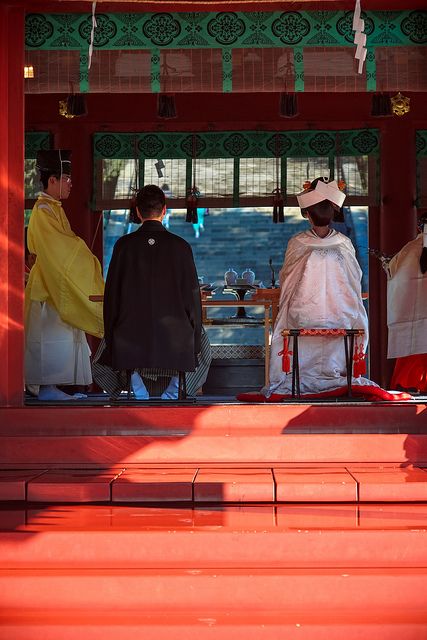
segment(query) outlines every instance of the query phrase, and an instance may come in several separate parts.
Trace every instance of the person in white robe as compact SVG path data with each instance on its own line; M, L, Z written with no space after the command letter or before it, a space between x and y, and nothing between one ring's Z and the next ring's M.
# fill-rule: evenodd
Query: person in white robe
M25 377L26 385L38 389L38 399L45 401L68 400L79 396L70 395L57 388L57 385L87 385L92 382L90 351L85 332L100 338L103 334L102 304L89 301L90 294L102 294L104 289L101 266L84 241L73 232L61 204L62 200L68 198L71 190L71 169L70 152L63 150L43 150L38 153L37 164L44 190L37 199L30 218L27 235L28 249L35 257L35 262L30 271L25 291Z
M284 338L281 332L286 329L363 329L364 335L356 339L355 352L359 360L359 365L363 363L368 341L368 321L361 294L361 271L350 239L330 227L335 211L341 209L345 196L335 181L328 182L322 177L312 182L309 188L297 196L303 215L310 221L310 228L292 237L288 243L283 267L280 272L280 296L279 309L273 332L269 376L269 385L261 390L268 399L272 394L288 395L292 393L292 366L284 367ZM300 394L320 394L347 387L346 361L343 335L335 336L300 336L298 340L300 385ZM352 376L352 385L378 386L367 378ZM289 352L292 352L292 337L289 341ZM292 355L288 358L292 365Z
M391 388L398 389L405 389L422 393L427 392L427 224L423 224L416 238L408 243L395 255L390 259L382 262L388 278L387 290L388 359L397 358L391 382Z

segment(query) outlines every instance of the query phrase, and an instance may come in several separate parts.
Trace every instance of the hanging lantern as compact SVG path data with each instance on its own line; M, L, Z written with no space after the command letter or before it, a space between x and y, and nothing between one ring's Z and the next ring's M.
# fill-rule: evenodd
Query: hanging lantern
M72 93L74 94L69 95L67 99L67 111L75 117L82 116L87 114L87 110L86 99L84 95L80 94L76 94Z
M169 119L177 117L177 113L176 108L175 99L173 95L160 94L158 95L157 112L158 118Z
M296 94L292 93L281 93L280 96L279 111L281 117L291 118L298 115L298 109L297 98Z
M285 198L281 188L281 159L280 155L281 151L280 146L280 138L278 134L275 135L275 177L276 187L273 191L273 223L284 223L284 204Z
M193 133L192 140L192 186L188 192L186 202L187 206L186 221L193 224L198 224L198 215L197 210L198 200L200 197L200 190L196 186L196 177L197 173L196 169L197 155L197 138Z
M383 117L392 115L392 106L390 97L388 94L378 93L372 94L371 116L376 117Z
M280 188L278 186L273 192L274 196L273 197L273 223L284 223L284 198Z

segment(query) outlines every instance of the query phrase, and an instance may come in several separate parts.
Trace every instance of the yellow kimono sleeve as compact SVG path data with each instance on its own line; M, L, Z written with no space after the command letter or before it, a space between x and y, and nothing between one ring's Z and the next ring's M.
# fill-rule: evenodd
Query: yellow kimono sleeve
M103 317L102 304L89 301L89 295L103 293L104 285L100 263L96 257L89 249L84 241L73 233L59 202L42 200L37 202L31 215L28 232L28 249L37 256L36 262L31 271L26 290L26 313L32 300L45 301L54 307L63 321L70 325L97 337L103 337Z

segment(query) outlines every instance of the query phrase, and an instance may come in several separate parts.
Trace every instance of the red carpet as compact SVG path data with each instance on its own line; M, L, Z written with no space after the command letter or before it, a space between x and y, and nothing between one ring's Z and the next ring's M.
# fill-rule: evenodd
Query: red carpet
M392 393L385 390L380 387L372 386L367 386L355 385L350 388L353 398L362 398L370 402L381 401L404 401L412 399L411 394L404 392L396 392ZM245 402L268 402L275 403L293 399L291 394L273 394L268 398L259 392L255 393L249 392L236 395L237 400ZM315 394L302 394L300 399L309 400L319 400L346 396L348 392L347 386Z

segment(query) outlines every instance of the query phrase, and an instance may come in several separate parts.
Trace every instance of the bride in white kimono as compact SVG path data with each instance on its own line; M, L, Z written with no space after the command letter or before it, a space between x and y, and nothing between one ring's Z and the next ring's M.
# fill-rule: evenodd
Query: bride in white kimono
M356 258L354 247L347 237L328 226L333 219L335 210L339 210L345 199L336 182L327 182L323 177L311 182L310 188L297 196L304 217L308 217L311 228L292 237L288 244L284 264L280 272L280 297L279 310L273 333L270 366L270 384L261 390L268 399L272 394L290 395L292 391L292 372L282 364L287 355L284 351L284 338L281 333L284 329L323 328L363 329L364 335L356 339L355 353L362 364L368 341L368 321L361 294L361 270ZM300 336L298 340L300 383L300 394L320 394L347 386L345 353L343 335L322 337L314 336ZM378 386L364 377L352 377L352 385ZM291 337L288 344L291 353L293 346ZM288 359L292 364L292 355Z

